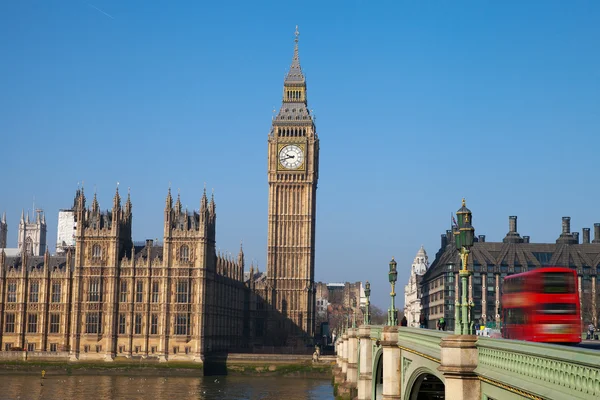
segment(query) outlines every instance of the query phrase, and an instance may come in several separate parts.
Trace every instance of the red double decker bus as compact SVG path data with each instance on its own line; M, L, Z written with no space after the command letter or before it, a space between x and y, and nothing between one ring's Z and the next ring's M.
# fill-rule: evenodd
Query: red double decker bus
M502 308L503 322L501 331L504 338L541 342L581 343L581 333L580 306L576 271L562 267L543 267L534 270L505 277L504 281L502 299Z

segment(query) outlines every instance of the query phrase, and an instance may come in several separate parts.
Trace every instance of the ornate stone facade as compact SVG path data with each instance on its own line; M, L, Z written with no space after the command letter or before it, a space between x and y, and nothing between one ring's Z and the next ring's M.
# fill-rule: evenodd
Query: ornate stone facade
M267 278L265 290L266 300L273 306L268 328L273 332L279 330L286 332L289 336L305 340L313 337L315 329L315 305L314 260L316 204L316 194L318 175L319 142L313 118L307 106L306 82L300 65L298 53L298 32L296 31L296 42L291 67L284 81L283 102L278 114L274 119L268 138L268 174L269 188Z
M422 277L426 272L429 266L428 259L425 249L421 246L415 257L411 268L411 272L408 283L405 287L405 305L404 314L407 319L408 326L413 327L419 327L419 319L422 308L421 301L421 294L420 285Z
M26 218L22 213L19 225L18 242L18 248L20 253L26 252L30 255L39 256L43 256L46 250L46 223L44 211L38 209L34 211L35 213L35 221L30 221L29 213L26 214Z
M50 256L47 250L43 257L32 256L26 252L17 257L8 257L0 250L0 333L1 351L16 347L34 351L67 351L72 360L89 359L112 360L116 355L156 357L162 360L183 359L201 361L207 352L244 347L252 337L241 335L249 314L244 312L248 289L244 283L244 256L241 249L236 260L215 253L216 206L213 197L209 202L204 192L198 211L182 210L179 195L174 205L169 189L164 212L164 243L161 247L150 240L138 247L131 241L132 205L129 194L123 208L118 190L114 197L112 211L101 212L95 194L91 208L87 208L83 189L77 191L74 210L77 223L75 251L68 249L64 256Z

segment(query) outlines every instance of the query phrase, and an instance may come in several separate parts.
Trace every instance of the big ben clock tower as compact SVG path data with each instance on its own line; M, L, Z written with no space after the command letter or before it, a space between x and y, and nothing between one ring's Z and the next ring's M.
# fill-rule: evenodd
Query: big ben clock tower
M269 329L284 329L288 338L309 339L314 336L315 326L314 252L315 242L316 194L318 175L319 142L314 122L307 106L306 82L300 65L298 53L298 30L296 26L294 55L289 71L284 79L283 100L278 115L274 118L268 140L268 171L269 193L268 222L268 250L267 259L268 295L272 310Z

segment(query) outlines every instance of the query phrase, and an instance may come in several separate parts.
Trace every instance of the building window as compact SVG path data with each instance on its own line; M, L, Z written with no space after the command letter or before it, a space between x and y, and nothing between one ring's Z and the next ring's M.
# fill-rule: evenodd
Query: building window
M11 351L9 350L13 347L13 343L5 343L5 351Z
M173 347L173 354L177 354L178 350L178 347Z
M57 352L57 343L51 343L50 346L50 352Z
M61 300L61 284L58 282L53 282L52 284L52 288L51 301L54 303L59 303Z
M127 302L127 283L126 281L122 281L120 287L120 302L125 303Z
M88 353L89 351L89 345L84 345L84 353Z
M16 301L17 284L13 282L14 283L8 283L7 294L7 302L16 302L17 300Z
M92 247L92 258L98 260L96 259L101 259L102 255L102 250L100 245L98 244L94 244Z
M30 333L36 333L37 331L37 325L38 315L36 314L28 314L28 321L27 332Z
M134 333L137 335L138 335L142 333L142 314L138 314L140 313L136 314L135 315Z
M6 317L5 326L5 333L14 333L15 331L15 317L16 317L15 313L7 313L5 319Z
M123 353L125 348L125 346L119 346L119 353Z
M28 343L27 346L27 351L31 351L29 352L35 351L35 343Z
M188 335L189 329L189 318L187 314L176 314L175 317L175 335Z
M126 324L126 318L125 314L121 313L123 314L119 314L119 334L125 334Z
M152 302L154 303L158 303L159 301L159 282L153 282L152 285Z
M179 303L188 303L189 291L189 283L190 282L181 280L177 282L176 293L176 302Z
M50 315L50 333L59 333L60 321L60 314L54 313Z
M136 354L140 352L141 348L141 346L135 346L135 352Z
M184 262L188 262L190 258L189 257L189 248L187 245L183 245L180 249L180 261Z
M30 283L29 302L32 303L37 303L39 300L39 282L35 281Z
M156 314L152 314L151 317L151 329L150 334L154 334L152 335L158 334L158 315Z
M140 280L139 279L136 283L136 302L140 303L143 302L143 282Z
M100 302L101 300L100 284L100 280L98 279L93 279L89 281L88 301L93 302Z
M154 346L152 347L151 348L151 354L155 354L156 350L156 347Z
M91 334L101 334L101 313L87 313L86 316L86 333Z
M97 345L95 346L96 352L96 353L100 353L102 349L102 346L101 345Z

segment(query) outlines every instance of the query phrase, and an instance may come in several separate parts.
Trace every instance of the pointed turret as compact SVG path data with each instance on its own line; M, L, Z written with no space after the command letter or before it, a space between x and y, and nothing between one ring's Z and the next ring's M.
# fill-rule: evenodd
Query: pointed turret
M214 189L213 189L210 202L208 207L211 217L214 217L216 214L216 207L214 199Z
M23 224L25 223L24 212L23 208L22 211L20 222Z
M113 199L113 210L115 211L120 209L121 207L121 199L119 193L118 186L118 182L117 185L115 195Z
M95 191L92 203L92 211L94 214L99 212L99 204L97 200L97 196Z
M206 192L206 186L205 186L201 200L200 211L201 214L205 213L207 210L207 204L208 202Z
M1 223L2 222L4 224L6 224L6 212L4 211L2 215Z
M167 210L171 210L172 206L172 202L171 189L169 185L168 192L166 199L166 203L165 208Z
M130 197L130 188L128 188L127 198L125 208L125 213L128 215L130 215L132 210L132 205Z
M175 205L175 209L177 213L181 213L182 209L182 206L180 198L180 191L178 190L177 200L176 201Z
M30 220L29 211L26 216L26 223L29 224L30 222Z

